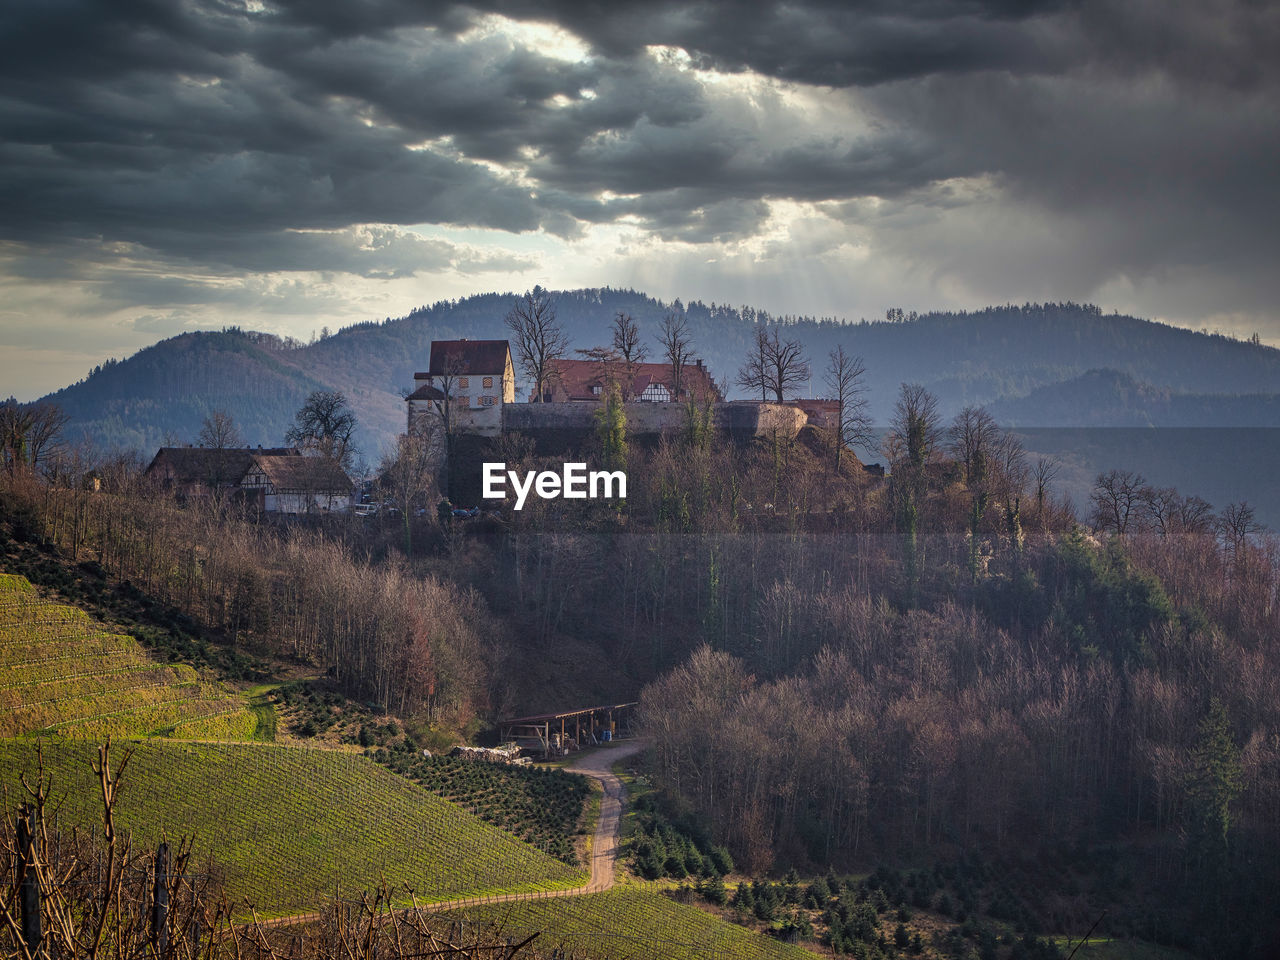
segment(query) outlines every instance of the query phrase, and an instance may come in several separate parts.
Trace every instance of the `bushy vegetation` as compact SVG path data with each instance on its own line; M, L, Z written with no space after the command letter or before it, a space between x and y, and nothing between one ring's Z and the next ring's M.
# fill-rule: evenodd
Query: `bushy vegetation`
M227 647L245 649L261 657L309 661L323 668L342 695L401 713L422 712L463 725L472 718L484 695L485 672L480 639L489 622L477 596L434 577L417 576L399 563L377 563L352 546L325 536L324 531L281 530L244 522L229 503L211 502L181 507L168 498L145 495L136 474L129 473L119 494L92 495L78 488L43 487L31 476L6 484L2 495L7 513L26 518L12 526L16 538L64 550L60 587L76 583L65 572L86 554L116 581L126 581L160 607L173 609L202 635L196 646L215 638ZM173 652L184 660L188 651L179 645Z
M585 875L357 754L259 744L208 744L150 740L133 745L116 812L117 828L132 831L137 843L156 843L162 834L195 834L199 849L215 855L228 893L242 911L245 902L270 915L307 908L337 888L352 892L376 887L383 880L412 889L421 902L497 893L570 888L585 883ZM44 764L56 787L63 824L93 825L102 805L88 761L98 754L95 744L51 740L43 745ZM37 765L36 744L29 741L0 741L0 770L11 788L22 771L33 774Z
M651 880L667 877L676 879L693 878L720 878L733 871L733 859L726 848L713 842L707 829L688 812L683 816L670 817L660 795L652 791L640 795L634 802L634 832L630 840L629 851L631 867L641 877Z
M461 805L485 821L504 830L569 865L578 865L573 839L580 831L578 825L591 790L585 777L546 767L516 766L463 757L424 757L411 749L389 750L382 748L373 754L379 762L437 795Z
M820 943L836 954L876 960L903 956L1004 958L1008 960L1057 960L1061 955L1052 942L1034 935L1030 911L1022 904L1015 884L985 868L980 860L963 859L955 864L904 873L882 867L864 879L828 875L804 884L794 871L781 881L758 879L740 882L728 904L740 923L763 922L781 938Z

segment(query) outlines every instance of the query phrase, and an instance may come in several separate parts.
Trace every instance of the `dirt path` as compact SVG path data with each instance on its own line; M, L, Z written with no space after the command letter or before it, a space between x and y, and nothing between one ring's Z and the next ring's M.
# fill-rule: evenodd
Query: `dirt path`
M634 740L625 742L614 748L596 751L565 768L569 772L584 774L600 782L604 791L598 823L592 846L590 881L586 887L576 892L597 892L609 889L614 883L622 809L625 798L625 788L619 778L609 770L617 762L642 750L645 745L643 741Z
M563 769L569 772L581 774L601 782L603 790L600 812L591 850L590 877L587 885L576 888L460 899L422 905L423 912L437 912L469 906L536 899L569 897L609 890L614 884L623 802L625 798L625 788L619 778L609 769L619 761L637 753L647 745L643 740L622 741L612 748L596 750ZM321 919L318 913L259 921L263 928L295 925Z
M625 788L619 778L609 770L617 762L639 752L646 744L641 740L619 742L616 747L597 750L565 767L566 772L582 774L600 782L603 789L600 813L592 845L589 882L584 886L568 889L461 899L426 905L422 909L433 912L480 904L489 904L536 899L569 897L609 890L614 884L621 819Z

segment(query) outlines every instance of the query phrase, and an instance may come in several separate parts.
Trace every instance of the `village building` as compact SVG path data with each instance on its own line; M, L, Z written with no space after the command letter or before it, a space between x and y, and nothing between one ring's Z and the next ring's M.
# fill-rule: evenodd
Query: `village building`
M452 426L478 433L496 433L501 430L501 406L515 402L515 374L509 342L505 340L464 340L432 341L428 370L414 373L416 389L408 396L408 425L411 432L423 416L431 418L431 422L442 422L446 414Z
M350 508L352 496L352 481L333 458L322 456L269 455L264 453L252 457L238 485L239 492L246 503L269 513L298 514L345 512Z
M679 396L673 386L673 365L664 363L634 363L629 365L622 361L557 359L552 361L544 402L601 402L611 381L618 382L625 400L641 402L683 402L690 399L717 401L724 399L701 359L681 367Z
M233 491L237 489L255 455L301 457L301 452L295 448L225 448L185 447L161 447L143 474L147 480L181 498L209 496L216 490Z

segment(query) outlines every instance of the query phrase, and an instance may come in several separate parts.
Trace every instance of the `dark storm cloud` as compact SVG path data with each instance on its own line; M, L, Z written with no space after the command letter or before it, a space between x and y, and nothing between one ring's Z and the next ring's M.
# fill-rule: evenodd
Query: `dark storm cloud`
M1167 262L1251 262L1275 256L1279 15L1275 5L1214 0L1204 3L991 2L575 3L478 2L465 5L300 0L252 5L223 0L127 0L104 4L55 2L10 4L0 12L0 206L0 237L22 242L121 241L169 257L232 270L343 270L375 278L472 263L466 255L401 238L373 246L296 231L342 231L354 225L436 223L577 236L585 224L622 220L666 238L708 243L752 236L767 219L770 199L810 201L857 221L864 197L905 203L958 178L988 178L1004 201L1116 230L1106 247L1116 269L1149 270ZM811 116L780 95L703 82L696 73L646 52L653 43L684 49L699 68L777 78L849 109ZM557 24L587 44L592 55L580 61L491 27L487 13ZM875 223L890 233L903 223L880 211Z

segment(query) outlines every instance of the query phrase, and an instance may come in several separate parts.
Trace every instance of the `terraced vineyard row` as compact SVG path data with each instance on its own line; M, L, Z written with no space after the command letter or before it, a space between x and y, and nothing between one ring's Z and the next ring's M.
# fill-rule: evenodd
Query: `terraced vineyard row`
M468 908L451 913L456 917L501 925L511 933L542 931L538 941L543 949L562 947L570 954L607 956L617 960L812 960L813 954L720 919L694 907L682 905L656 893L618 888L607 892L564 898L535 900Z
M239 696L214 683L202 682L190 665L155 663L135 639L106 632L81 610L43 600L24 578L0 574L0 738L39 732L94 739L155 734L205 738L254 738L259 728L258 719Z
M578 863L572 840L591 788L584 777L552 769L515 766L462 757L423 757L415 753L379 750L376 756L379 761L438 795L460 804L483 819L571 865Z
M162 832L197 835L197 850L213 852L225 875L228 893L270 915L309 910L338 885L351 892L374 887L382 879L412 888L424 903L490 894L574 888L586 882L585 874L543 853L358 754L260 744L201 743L151 740L139 742L125 775L117 817L118 826L131 830L140 842L155 842ZM45 762L65 800L62 819L91 825L99 809L89 760L96 755L96 744L58 740L45 745ZM35 745L30 741L0 741L0 776L11 787L19 770L34 768Z

